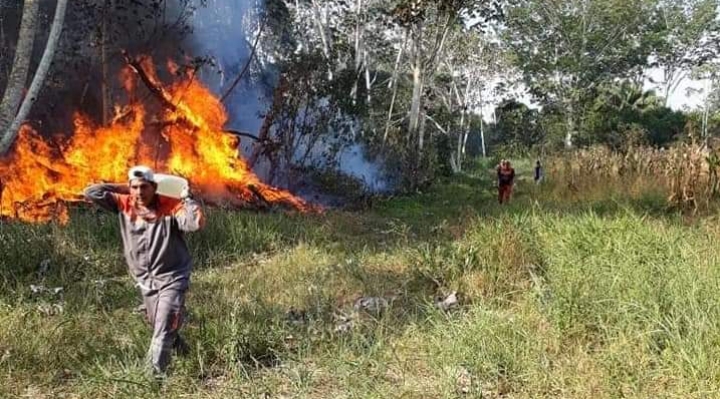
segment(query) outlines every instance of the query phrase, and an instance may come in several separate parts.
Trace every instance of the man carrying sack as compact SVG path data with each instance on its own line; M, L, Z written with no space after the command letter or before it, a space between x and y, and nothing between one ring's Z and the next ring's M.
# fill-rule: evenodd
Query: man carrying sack
M130 272L141 292L147 320L154 330L148 354L148 359L155 377L163 377L169 364L173 347L184 346L178 332L182 324L185 293L188 288L193 263L183 233L199 231L206 222L201 207L192 197L189 187L184 187L178 199L156 194L157 186L153 171L144 165L131 168L128 174L129 184L95 184L85 190L85 198L105 209L118 214L125 258Z

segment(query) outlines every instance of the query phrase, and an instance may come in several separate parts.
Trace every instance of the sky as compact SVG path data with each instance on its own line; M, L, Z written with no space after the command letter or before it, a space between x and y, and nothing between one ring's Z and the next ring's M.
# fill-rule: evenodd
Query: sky
M687 111L699 109L703 105L709 89L709 80L705 79L701 80L695 80L687 78L680 83L675 91L670 94L668 104L671 109L681 111ZM493 98L489 89L484 92L485 98L488 98L488 102L482 108L482 115L484 120L489 123L493 121L493 109L504 99L511 98L523 103L532 108L539 108L539 104L535 103L523 85L521 83L518 88L501 98ZM643 90L655 90L659 96L663 94L664 88L660 85L651 82L662 81L663 73L661 67L647 70ZM702 93L688 93L688 88L698 89L702 89ZM499 80L489 82L488 86L494 86ZM479 108L475 112L480 113Z
M710 83L707 79L699 80L694 80L687 78L681 82L675 91L669 95L668 106L674 110L692 110L701 107L707 95ZM660 68L648 70L648 74L653 80L658 81L662 79L663 74ZM649 79L645 80L644 90L649 90L653 89L657 90L658 94L662 94L663 88L653 84ZM687 94L688 88L699 89L703 89L702 93Z

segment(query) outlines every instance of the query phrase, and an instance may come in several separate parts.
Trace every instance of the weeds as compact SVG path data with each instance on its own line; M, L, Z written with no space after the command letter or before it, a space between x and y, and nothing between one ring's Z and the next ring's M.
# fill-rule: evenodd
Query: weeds
M649 191L662 192L669 207L696 212L709 209L712 200L718 193L719 150L693 144L682 143L667 149L659 149L639 146L627 148L623 153L610 151L607 147L598 146L580 150L552 159L548 163L550 174L565 182L573 192L586 192L599 188L604 190L610 188L635 195Z

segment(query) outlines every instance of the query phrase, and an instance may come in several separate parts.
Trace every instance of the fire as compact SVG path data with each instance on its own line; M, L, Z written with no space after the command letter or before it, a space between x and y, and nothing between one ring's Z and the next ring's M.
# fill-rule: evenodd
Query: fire
M105 127L94 125L88 117L80 113L73 115L74 129L68 139L56 138L47 141L28 125L23 125L11 152L0 160L0 218L18 219L29 222L45 222L55 219L65 224L69 219L67 204L84 201L81 193L88 184L96 182L126 182L126 172L131 166L139 164L151 166L158 172L174 174L186 177L195 191L205 200L215 203L227 203L239 207L262 200L274 204L280 204L304 211L310 210L314 207L286 191L265 184L255 175L238 153L238 138L225 132L223 127L227 120L227 114L221 102L205 87L194 78L187 76L166 87L159 85L175 107L162 107L156 113L144 105L136 102L124 107L116 107L116 116L110 125ZM125 69L120 76L130 98L135 98L133 91L138 87L135 74ZM148 58L141 63L154 83L160 82Z

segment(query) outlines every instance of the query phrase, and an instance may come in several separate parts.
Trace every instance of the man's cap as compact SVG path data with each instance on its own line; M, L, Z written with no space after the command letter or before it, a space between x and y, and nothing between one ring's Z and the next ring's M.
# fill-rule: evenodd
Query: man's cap
M146 166L138 165L130 169L128 173L128 178L130 182L134 179L142 179L149 182L155 182L154 173L152 169Z

